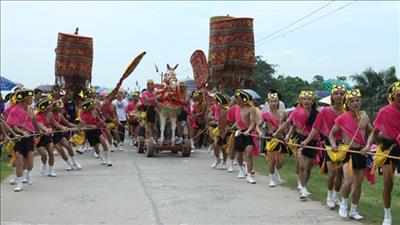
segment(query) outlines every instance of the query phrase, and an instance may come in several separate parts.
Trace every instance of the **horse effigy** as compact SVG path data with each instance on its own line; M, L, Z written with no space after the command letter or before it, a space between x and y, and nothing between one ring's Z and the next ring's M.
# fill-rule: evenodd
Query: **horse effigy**
M178 66L178 64L172 68L167 63L167 70L164 75L163 83L161 88L157 90L157 97L158 101L157 105L160 122L160 130L161 134L160 141L162 144L164 140L164 133L167 120L168 118L171 122L172 134L172 138L171 142L173 146L175 143L175 131L176 127L177 117L181 110L182 110L183 104L182 104L184 96L182 96L178 90L176 74L175 70Z
M253 70L255 62L255 51L253 27L253 18L236 18L228 16L218 16L210 18L210 28L209 49L208 64L210 68L210 83L214 86L222 85L224 87L239 88L249 88L254 85L253 76Z

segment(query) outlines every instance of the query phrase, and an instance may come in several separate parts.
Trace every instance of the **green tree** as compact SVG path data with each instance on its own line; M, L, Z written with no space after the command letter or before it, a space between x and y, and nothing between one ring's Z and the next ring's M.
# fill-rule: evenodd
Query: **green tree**
M324 77L321 75L315 75L313 78L313 79L311 84L314 90L322 90L323 88Z
M372 68L368 68L360 74L356 74L349 76L355 83L354 88L360 89L362 96L362 109L366 111L371 118L375 117L378 110L386 104L387 104L387 89L390 84L398 80L396 76L396 72L395 67L391 67L386 70L378 72L374 71Z
M278 87L277 81L273 76L276 71L275 69L276 65L270 64L263 60L261 56L256 56L256 64L254 70L255 91L260 94L261 97L265 97L263 96L271 89L277 89Z

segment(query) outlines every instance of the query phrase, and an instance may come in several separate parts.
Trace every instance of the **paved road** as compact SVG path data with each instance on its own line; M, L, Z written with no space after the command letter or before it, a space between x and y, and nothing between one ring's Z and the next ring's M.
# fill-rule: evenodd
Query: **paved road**
M92 157L90 153L86 153L78 158L84 167L82 171L63 172L64 165L60 157L56 158L56 170L59 176L55 178L40 175L38 171L39 157L35 157L34 184L30 186L26 185L21 193L13 193L13 187L6 180L1 183L1 224L114 224L166 225L221 224L288 224L292 225L311 224L361 224L339 218L335 211L330 211L317 202L310 201L302 202L298 201L298 193L285 187L266 188L267 178L264 176L255 176L258 183L254 185L246 184L244 180L236 179L236 173L230 174L224 171L211 170L210 165L212 160L205 150L198 150L189 158L183 158L169 153L160 154L153 158L148 158L125 147L123 151L111 152L113 167L100 166L98 160Z

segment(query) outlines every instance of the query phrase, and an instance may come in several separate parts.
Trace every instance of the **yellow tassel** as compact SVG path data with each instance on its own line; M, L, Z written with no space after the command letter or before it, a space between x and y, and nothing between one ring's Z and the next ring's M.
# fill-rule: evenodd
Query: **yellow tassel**
M353 175L353 168L352 155L350 155L349 166L349 172L348 174L351 178Z
M320 169L319 174L320 175L322 176L324 173L324 172L326 165L326 161L324 158L323 163Z
M16 160L16 154L14 153L12 153L12 156L8 165L11 166L12 166L12 165Z

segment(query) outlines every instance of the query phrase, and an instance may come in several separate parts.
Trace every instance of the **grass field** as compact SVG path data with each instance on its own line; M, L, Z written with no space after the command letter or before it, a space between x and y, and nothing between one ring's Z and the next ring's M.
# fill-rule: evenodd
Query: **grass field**
M362 194L358 209L361 215L365 217L364 223L369 224L382 224L384 213L382 195L383 185L382 176L377 174L377 183L372 186L369 182L365 181L363 185ZM319 167L313 167L310 179L306 188L312 193L311 200L321 201L321 207L326 207L326 194L327 196L326 181L327 177L319 175ZM285 163L283 167L280 171L281 176L285 181L284 185L292 189L296 189L297 185L297 178L295 172L295 161L293 157L286 156ZM393 219L392 224L400 224L400 177L396 176L394 184L394 188L392 194L392 215ZM266 175L268 162L265 161L263 155L254 159L254 168L259 174Z
M12 168L8 166L9 158L6 151L4 150L3 150L1 155L0 166L0 181L1 181L9 176L12 172Z

